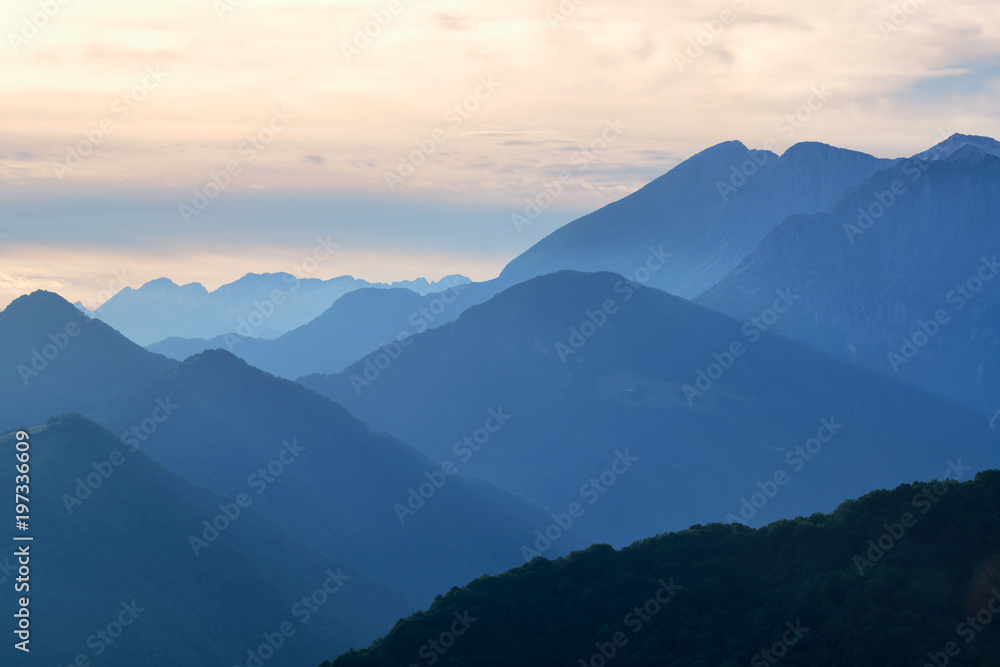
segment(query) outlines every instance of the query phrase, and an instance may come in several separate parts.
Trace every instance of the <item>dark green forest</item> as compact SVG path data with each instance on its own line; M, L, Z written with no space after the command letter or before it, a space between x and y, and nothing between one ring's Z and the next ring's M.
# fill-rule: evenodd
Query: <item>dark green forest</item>
M903 485L842 503L833 513L780 521L759 529L713 524L642 540L618 551L601 544L554 561L539 558L498 576L483 577L436 598L430 609L400 620L388 634L363 650L353 650L320 667L364 667L536 665L550 667L592 665L714 667L782 665L789 667L1000 665L1000 566L1000 471L990 470L967 482L947 481Z

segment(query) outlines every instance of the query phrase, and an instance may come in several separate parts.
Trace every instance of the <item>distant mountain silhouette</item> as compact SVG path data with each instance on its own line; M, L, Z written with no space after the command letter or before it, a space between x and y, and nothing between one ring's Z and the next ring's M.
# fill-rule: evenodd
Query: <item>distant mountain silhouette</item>
M761 311L775 287L792 285L803 295L797 307L775 324L776 332L992 414L1000 407L1000 232L1000 158L979 148L999 145L991 139L956 135L924 155L937 154L941 159L901 161L865 180L828 213L788 218L728 277L696 301L741 319Z
M18 404L19 388L9 381L3 420L12 430L33 422L26 415L78 410L119 436L123 446L139 448L173 472L222 494L250 493L256 509L281 520L335 558L394 586L419 605L454 584L509 567L520 560L519 547L548 516L540 507L475 478L441 472L441 466L396 439L376 434L333 402L293 382L268 375L224 351L207 351L180 364L143 350L98 320L90 320L56 294L40 293L19 300L0 316L0 325L17 328L20 351L3 348L14 359L30 353L25 346L46 338L46 332L69 316L82 319L82 332L40 377L48 380ZM585 542L573 530L557 547L564 552ZM122 387L88 383L88 378L101 370ZM69 352L98 351L73 362Z
M360 289L345 295L312 321L273 340L252 339L235 333L219 336L210 340L174 338L149 346L149 350L179 360L208 349L225 349L257 367L284 378L293 379L307 374L338 372L379 346L386 345L454 320L467 308L487 300L504 287L514 283L506 279L497 279L483 283L461 284L443 291L422 296L405 289Z
M449 276L438 282L430 283L425 278L389 284L373 283L347 276L323 280L312 278L299 278L287 273L249 274L210 293L199 282L181 286L166 278L150 281L138 289L124 288L90 314L98 317L141 345L148 345L171 337L210 338L232 332L251 337L269 339L309 322L345 294L364 287L403 288L422 294L438 291L451 285L469 283L468 278L458 275Z
M300 382L338 401L367 422L405 439L433 458L463 460L463 469L560 511L583 498L587 513L578 526L598 539L620 545L659 532L738 514L744 503L766 488L779 492L761 508L745 510L750 523L830 509L842 497L928 475L959 455L978 468L1000 463L995 434L982 416L762 331L767 325L744 324L656 289L639 287L616 275L562 272L524 282L465 312L456 322L424 333L394 359L379 350L337 375L304 377ZM502 406L513 418L477 450L462 439L476 429L488 409ZM790 312L799 307L795 289L772 293L770 305ZM627 471L613 461L626 449L639 459ZM822 451L810 463L795 453L807 444ZM791 476L779 490L772 480L778 472ZM613 464L622 479L610 474L600 477ZM815 438L834 439L824 446Z
M341 300L314 321L273 341L251 341L238 345L239 335L204 340L166 340L149 348L179 360L200 350L225 348L256 366L289 379L308 374L338 372L375 348L392 342L401 333L413 334L452 321L467 308L486 301L504 289L536 276L567 269L586 271L612 271L688 298L700 293L728 274L770 230L791 213L824 211L855 185L890 161L817 143L798 143L779 156L767 151L753 151L733 140L713 147L687 160L636 193L562 227L510 262L498 279L455 289L457 298L428 319L419 310L435 304L434 294L418 299L388 296L380 290L362 289ZM742 168L751 176L739 175Z
M563 226L511 261L501 275L519 281L565 269L584 271L610 271L634 278L646 265L655 250L672 256L651 274L647 284L690 299L713 285L738 265L774 227L790 214L823 212L866 177L889 162L861 153L812 142L795 144L780 156L768 151L750 150L739 141L729 141L702 151L628 197Z
M30 542L12 543L0 559L12 594L18 561L14 547L28 545L30 557L30 605L32 637L29 664L72 664L81 653L93 664L214 667L246 663L249 651L257 651L268 635L279 648L268 665L312 664L329 655L331 642L345 649L370 641L410 609L403 595L322 553L318 548L274 519L176 476L138 451L128 451L114 434L77 415L63 415L30 436L31 494ZM350 578L327 585L334 592L314 614L300 602L330 580L330 574ZM221 526L210 545L196 556L189 537L203 535L205 521ZM7 641L2 650L2 664L23 664L25 656ZM0 469L0 482L14 494L16 472L13 464ZM13 462L15 434L0 439ZM284 622L294 634L273 639ZM14 596L9 596L9 614L14 614Z
M175 366L176 362L144 350L101 321L91 319L59 296L51 292L38 291L17 299L0 313L0 425L5 434L19 425L42 423L51 416L71 411L84 413L135 390L155 375Z
M518 562L520 546L548 516L537 506L474 478L444 475L440 465L391 437L376 434L337 404L297 384L265 374L228 353L216 350L197 355L128 396L93 412L93 419L122 435L147 418L158 402L168 399L179 408L150 435L139 434L142 450L178 474L227 495L248 491L254 499L254 506L309 538L330 555L402 590L416 603L429 601L435 593L484 573L500 571ZM563 551L583 542L572 536L560 545ZM410 499L410 490L425 484L422 495L430 497ZM412 513L395 506L415 508Z

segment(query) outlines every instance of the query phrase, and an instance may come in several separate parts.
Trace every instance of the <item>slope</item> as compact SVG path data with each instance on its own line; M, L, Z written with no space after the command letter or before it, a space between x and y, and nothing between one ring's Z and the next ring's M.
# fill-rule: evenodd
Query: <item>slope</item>
M832 508L839 498L933 473L948 460L960 458L979 469L999 464L995 433L979 415L762 331L798 307L793 286L772 295L768 308L744 324L687 301L610 274L563 272L527 281L466 312L457 321L416 337L395 359L379 350L337 375L304 377L300 382L338 401L369 424L397 435L435 459L452 459L467 471L564 513L572 503L581 503L587 514L574 525L601 540L623 545L642 536L734 515L752 523ZM490 409L511 415L495 433L479 432Z
M295 665L321 660L332 642L346 649L370 640L410 608L401 594L326 556L305 539L253 509L177 477L138 451L126 451L110 432L72 413L55 419L30 433L30 530L31 542L13 542L2 562L11 592L20 558L13 555L15 548L28 546L28 587L18 594L30 597L31 664L87 664L76 657L82 655L93 664L209 666L243 664L266 642L265 633L280 647L268 665ZM328 588L342 587L312 612L299 601L325 585L330 571L338 578ZM205 520L220 527L212 542L196 554L189 537L203 535ZM0 470L0 482L6 494L15 495L14 463ZM8 641L3 648L3 664L22 664L25 657ZM15 600L7 597L6 636L13 637ZM0 439L5 450L13 454L18 436L12 434ZM287 622L284 641L273 638Z
M368 649L349 653L322 667L385 667L418 663L418 657L469 667L581 665L681 665L693 667L780 664L790 667L977 665L999 664L1000 646L994 626L1000 606L1000 472L981 472L973 482L904 485L843 503L831 514L778 522L758 530L733 531L723 525L694 526L682 532L648 539L617 552L599 545L554 562L541 559L499 576L482 578L447 594L426 612L412 615ZM474 619L467 628L455 619Z
M92 412L92 417L178 474L226 495L249 493L257 508L306 536L332 556L402 590L415 601L428 601L435 592L475 576L508 568L519 559L519 547L546 516L540 508L481 481L455 474L391 437L376 434L333 402L292 382L269 376L224 351L209 351L193 357L136 392ZM582 544L569 536L560 551Z
M797 143L779 157L770 151L751 151L738 141L729 141L704 150L628 197L561 227L510 262L501 275L519 281L565 269L584 271L610 271L631 277L645 265L652 248L672 256L653 275L649 284L674 294L692 298L721 279L758 245L759 241L789 214L825 211L860 181L888 163L868 155L816 143Z
M759 311L777 286L797 285L803 297L794 311L774 325L784 335L992 414L1000 402L1000 284L996 251L1000 243L1000 159L968 144L949 153L942 160L906 160L868 179L828 214L790 218L772 232L735 272L699 298L698 302L741 319Z
M13 430L16 423L41 423L53 415L69 411L85 413L109 401L133 391L154 375L170 369L176 363L162 356L148 353L102 322L88 318L75 307L54 293L38 291L13 301L0 315L0 427L6 427L5 433Z

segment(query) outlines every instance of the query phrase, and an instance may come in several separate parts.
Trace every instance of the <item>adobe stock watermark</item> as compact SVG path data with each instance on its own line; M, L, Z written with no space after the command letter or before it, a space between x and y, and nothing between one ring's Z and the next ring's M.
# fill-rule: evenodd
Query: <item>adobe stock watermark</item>
M571 18L579 8L586 4L586 0L561 0L558 5L555 11L550 9L545 11L545 17L548 23L550 29L556 29L563 23Z
M343 573L339 566L336 572L328 569L324 573L326 577L317 588L297 601L290 610L290 616L299 622L297 628L292 619L282 622L274 632L266 632L262 634L262 643L255 647L246 649L246 661L233 667L260 667L275 656L278 651L296 634L298 628L307 624L343 587L352 577Z
M359 55L365 50L381 35L383 30L389 27L395 17L401 13L404 8L400 0L389 0L383 9L375 9L370 12L371 19L361 26L356 27L354 37L350 42L340 42L340 51L349 64L353 58Z
M824 107L831 97L831 93L827 89L827 83L811 86L804 103L791 112L779 117L775 124L775 130L786 143L813 118L814 114ZM750 151L750 158L737 165L731 165L728 181L716 181L716 187L724 204L727 203L730 196L740 190L757 174L759 170L769 159L771 151L778 146L779 140L773 136L764 141L763 148L768 152L758 156L758 151Z
M245 0L213 0L213 10L215 11L217 18L221 21L225 20L226 15L236 10L244 4Z
M360 396L363 390L369 387L402 355L403 349L412 345L412 335L423 333L446 312L448 306L454 303L463 291L468 288L469 284L457 284L451 283L446 290L440 292L426 305L419 308L408 316L408 323L415 328L415 332L404 330L399 333L394 340L381 346L378 350L364 358L364 367L360 374L352 373L350 380L356 394Z
M16 369L25 387L28 387L31 381L47 369L70 344L73 338L79 336L82 330L75 321L69 321L63 328L55 333L48 333L49 342L44 344L41 349L33 348L31 352L31 358L27 365L21 363Z
M110 109L111 115L104 117L91 129L85 129L82 133L83 139L75 145L67 146L65 150L66 155L63 161L53 161L52 164L55 175L60 182L77 168L82 165L86 158L92 155L105 140L118 129L120 123L126 121L137 107L148 99L151 93L158 88L169 75L157 66L147 66L145 75L138 84L112 102Z
M418 168L425 164L437 151L440 146L447 142L453 132L462 126L495 92L502 84L493 79L493 74L479 78L479 84L472 93L455 104L443 114L442 118L450 127L450 131L441 126L432 130L428 137L414 141L416 148L406 155L399 155L397 169L384 171L384 177L389 190L393 192L415 174Z
M85 640L85 645L92 653L82 652L76 655L71 664L75 666L86 667L91 664L91 655L95 658L99 658L109 651L114 644L123 636L126 630L133 625L146 608L138 606L138 602L134 599L129 602L124 601L120 602L121 611L117 612L113 619L103 627L99 628Z
M309 254L300 261L292 265L287 275L283 276L282 282L290 287L273 289L269 294L260 299L254 299L252 303L253 309L245 316L237 317L235 329L237 336L228 333L224 334L223 340L231 354L237 345L242 344L246 338L252 338L279 310L284 305L291 294L300 288L302 279L310 276L317 272L320 266L331 259L340 245L332 241L331 235L325 237L317 237L317 243Z
M687 44L683 51L673 54L673 60L679 72L683 72L685 67L692 64L704 54L706 49L710 48L716 41L736 19L736 11L745 10L751 4L750 0L732 0L737 9L722 9L716 18L702 22L702 29L695 33L690 34L686 40Z
M728 347L720 352L713 353L713 361L704 368L697 368L695 383L682 385L682 391L692 407L696 398L700 398L713 387L715 383L735 365L736 361L776 323L782 314L786 313L801 297L788 288L777 290L775 299L771 307L766 309L758 316L752 317L741 326L741 334L748 339L746 344L739 340L732 341Z
M248 493L240 492L231 501L218 504L220 513L211 518L202 521L202 529L200 535L189 535L188 541L196 558L235 523L242 514L242 510L250 507L253 501ZM283 441L282 446L275 458L267 464L248 476L246 485L259 496L265 492L286 470L290 466L295 463L306 448L297 444L297 439L293 438L291 442Z
M619 139L628 125L623 123L617 117L613 119L606 119L603 129L571 157L570 161L575 167L574 171L563 170L552 183L543 182L543 188L534 195L525 199L526 205L521 212L511 214L511 221L518 234L523 233L524 227L532 225L554 202L564 194L566 188L576 181L577 175L587 170L613 144Z
M275 109L271 118L266 125L256 133L248 137L237 146L237 153L243 160L231 160L218 172L210 171L208 180L202 187L193 189L193 195L190 204L183 202L179 204L179 213L186 224L190 224L193 217L201 214L223 192L228 190L234 178L242 173L243 168L253 162L259 154L275 141L278 136L288 128L295 116L284 109L279 110Z
M815 436L810 438L787 453L784 460L791 472L791 476L783 467L776 470L771 477L762 482L758 481L756 485L759 490L751 494L749 498L740 497L739 516L729 512L722 521L730 525L735 534L737 530L737 524L744 524L751 520L772 500L777 496L781 488L787 485L793 475L802 471L808 462L819 455L825 446L834 440L845 425L838 423L835 416L820 419Z
M884 19L879 19L877 25L884 41L888 40L891 34L898 31L909 22L909 20L923 8L928 0L905 0L901 3L892 5L890 14L888 20Z
M103 289L93 297L88 297L82 300L83 305L91 311L96 311L120 291L128 286L129 279L126 274L127 268L124 267L119 270L112 271L112 278L107 282L101 285Z
M894 373L898 373L902 366L909 363L940 333L941 329L951 321L952 315L944 308L938 308L932 317L925 320L918 320L917 326L910 335L903 337L899 349L887 352L887 360ZM993 280L1000 271L1000 264L995 254L989 259L982 257L980 266L972 276L963 282L959 283L945 295L946 303L953 306L952 312L957 313L963 310L984 289L985 285Z
M564 513L551 513L552 523L545 527L534 532L536 538L532 546L522 544L521 551L522 556L527 563L549 550L565 533L569 531L574 523L584 516L586 509L580 502L572 502ZM608 467L582 485L579 490L580 499L586 500L588 505L592 505L599 501L619 479L629 471L640 458L632 455L627 447L624 451L616 450L615 457Z
M604 301L598 309L585 311L585 319L577 326L570 326L567 342L556 342L555 350L564 365L570 356L582 349L591 338L595 336L600 329L605 326L611 317L619 312L620 307L615 298L609 298ZM666 264L666 260L672 257L672 253L664 253L662 244L659 248L649 247L650 253L645 262L634 269L632 273L624 277L628 282L619 280L613 288L616 294L621 294L625 303L631 299L635 291L649 281L654 273L659 270Z
M1000 612L1000 592L994 587L989 591L992 595L987 601L984 607L977 611L975 615L970 615L956 626L955 633L963 640L966 645L971 644L994 620ZM946 667L962 652L962 647L957 641L950 641L938 652L927 652L928 661L922 667Z
M393 509L401 525L405 525L406 520L416 514L446 483L449 477L458 474L458 469L454 462L448 459L441 463L440 470L423 473L426 480L416 487L409 487L405 504L395 502ZM502 406L495 409L489 409L485 420L482 425L455 442L452 448L453 453L464 463L468 462L476 452L486 445L493 434L498 432L513 416L505 413Z
M853 224L849 222L843 224L843 229L850 243L854 244L857 237L862 236L880 219L903 197L909 192L909 188L926 174L930 167L929 161L921 158L912 158L905 161L901 167L903 174L908 178L910 185L901 179L895 179L889 186L887 190L874 192L872 198L868 205L858 207L856 220ZM943 141L950 136L951 128L944 130L938 129L937 142ZM931 160L938 158L937 154L930 155Z
M443 631L435 638L430 640L417 651L418 657L423 659L428 667L436 664L456 642L460 638L465 634L479 618L471 616L470 610L466 609L463 613L453 612L453 620L448 629ZM410 663L409 667L420 667L419 663Z
M118 449L110 452L107 458L100 461L92 461L91 467L94 471L76 479L76 485L72 494L63 493L61 499L69 515L94 494L126 461L126 456ZM141 421L140 424L121 434L120 441L128 447L128 454L133 452L145 441L158 430L159 426L167 421L180 406L172 402L169 396L165 399L156 399L156 406L149 417Z
M641 632L676 596L684 588L680 585L675 584L671 576L669 580L659 579L659 587L653 595L643 603L635 607L623 617L622 622L630 630L633 637ZM617 631L612 634L607 642L596 642L594 646L596 650L588 659L578 659L579 667L603 667L617 656L620 650L627 646L631 638L623 631Z
M785 625L786 629L780 639L773 643L770 647L759 652L751 658L751 667L767 667L778 664L788 653L789 649L794 646L809 632L810 628L802 626L801 620L797 620L794 624L787 621Z
M900 515L898 522L882 524L885 532L876 539L868 540L866 552L854 556L853 562L860 576L864 576L866 569L875 567L905 536L917 523L919 517L910 512L905 512ZM948 494L950 484L958 482L972 469L961 464L961 458L956 462L948 462L949 467L944 471L944 482L933 482L912 497L910 505L919 510L920 516L924 516Z
M17 32L12 31L8 32L8 41L15 55L19 57L22 48L27 46L29 41L33 40L48 24L60 14L65 5L70 4L71 0L38 0L39 9L21 19L20 28Z

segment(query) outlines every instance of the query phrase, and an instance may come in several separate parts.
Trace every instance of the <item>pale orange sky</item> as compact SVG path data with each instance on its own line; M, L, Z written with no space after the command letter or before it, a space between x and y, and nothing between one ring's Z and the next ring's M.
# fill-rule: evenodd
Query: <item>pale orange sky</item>
M159 276L217 286L250 271L279 271L303 254L319 231L340 238L342 250L317 278L348 273L374 281L463 273L480 280L495 276L506 261L572 217L624 196L697 151L731 138L757 148L773 136L780 152L796 141L815 140L890 157L913 154L932 145L942 130L1000 136L1000 9L995 2L915 2L913 15L894 14L898 2L801 3L788 0L730 0L706 2L606 1L415 2L364 2L240 0L51 0L60 9L41 24L37 0L6 0L0 14L0 235L0 304L36 287L56 289L72 300L88 298L124 266L134 287ZM578 157L611 118L625 127L533 226L519 235L507 219ZM217 200L187 226L175 210L233 161L240 170ZM805 102L813 86L826 86L831 99L791 136L779 132L775 123ZM419 143L434 149L393 192L385 179ZM347 197L372 206L326 216L314 204L306 217L296 200L335 202ZM276 111L288 122L252 155L240 145L272 124ZM113 220L126 231L103 229L105 207L124 197L142 202ZM55 166L80 145L90 153L70 171ZM344 51L367 22L374 39ZM252 225L236 204L259 200ZM373 12L388 25L374 28Z

